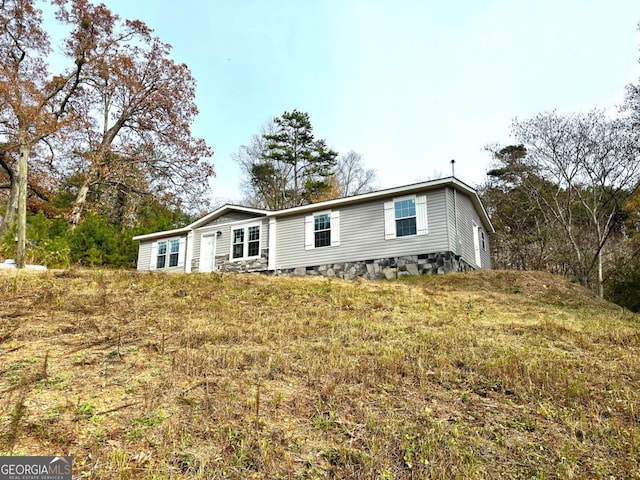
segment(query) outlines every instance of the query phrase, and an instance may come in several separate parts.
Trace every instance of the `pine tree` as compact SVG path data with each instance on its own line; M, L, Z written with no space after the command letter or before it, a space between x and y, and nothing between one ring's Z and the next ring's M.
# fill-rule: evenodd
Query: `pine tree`
M296 111L284 112L281 117L274 119L276 130L274 134L267 134L263 136L266 141L266 150L264 156L264 163L266 167L254 169L252 181L255 185L274 182L270 179L262 178L263 174L271 177L278 175L287 179L286 186L281 193L280 208L291 207L312 203L316 198L323 197L326 192L332 188L331 178L336 164L337 153L326 146L325 140L315 139L308 113Z

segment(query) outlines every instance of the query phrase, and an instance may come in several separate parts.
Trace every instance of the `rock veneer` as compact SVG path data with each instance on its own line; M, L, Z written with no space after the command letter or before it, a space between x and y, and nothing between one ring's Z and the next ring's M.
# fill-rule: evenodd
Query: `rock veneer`
M436 274L474 270L474 268L453 252L443 252L375 259L353 262L343 262L281 270L276 274L287 274L297 276L303 276L307 275L333 277L351 280L359 277L372 280L384 278L391 279L415 275Z

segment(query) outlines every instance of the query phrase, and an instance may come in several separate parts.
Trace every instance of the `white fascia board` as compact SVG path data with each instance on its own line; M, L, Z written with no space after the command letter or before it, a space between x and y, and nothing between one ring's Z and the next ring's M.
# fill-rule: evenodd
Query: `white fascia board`
M231 211L239 211L241 212L257 214L262 216L266 216L269 212L268 210L259 209L250 207L245 207L237 205L225 204L225 205L208 214L192 223L185 228L189 228L194 229L206 224L224 214Z
M312 211L328 210L329 209L376 199L406 195L417 192L427 190L432 190L440 187L449 186L454 186L464 191L469 194L475 194L475 190L453 177L446 178L391 188L363 194L320 202L266 213L268 217L290 215Z
M451 187L469 196L477 211L480 216L487 231L494 233L495 230L482 203L479 198L475 189L466 184L455 177L450 177L396 187L363 194L320 202L282 210L266 212L266 217L272 217L285 216L299 214L314 211L327 210L333 208L337 208L366 201L378 199L390 198L446 187Z
M131 240L138 241L142 241L168 237L187 234L192 230L187 227L183 227L183 228L171 230L157 232L135 236Z
M236 220L223 223L219 223L211 225L207 225L198 228L194 228L194 231L204 232L208 233L212 231L228 227L238 226L242 225L243 226L258 225L262 225L263 217L256 217L254 218L249 218L240 220Z
M473 203L475 207L478 212L487 232L491 233L495 233L495 230L485 209L477 194L475 191L471 198Z
M444 178L397 187L336 199L281 210L273 211L236 205L227 204L210 213L181 229L159 232L133 237L133 240L148 240L166 237L173 235L187 233L201 226L230 211L237 211L255 214L272 218L275 217L293 215L312 211L327 210L371 200L395 197L449 186L469 196L478 212L487 231L493 233L495 232L487 213L475 190L471 187L454 177L446 177ZM248 220L237 221L239 224Z

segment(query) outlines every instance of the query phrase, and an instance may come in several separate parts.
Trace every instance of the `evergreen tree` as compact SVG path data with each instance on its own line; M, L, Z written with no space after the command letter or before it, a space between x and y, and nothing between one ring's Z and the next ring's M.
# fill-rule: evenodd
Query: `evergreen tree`
M252 169L252 183L258 190L265 184L275 184L284 185L282 191L278 192L281 199L280 205L268 207L285 208L312 203L315 199L325 196L332 187L331 179L337 162L337 153L326 146L325 140L314 138L312 126L308 114L295 110L291 112L284 112L281 117L274 119L275 133L265 134L266 145L263 162ZM276 177L285 178L287 182L274 182Z

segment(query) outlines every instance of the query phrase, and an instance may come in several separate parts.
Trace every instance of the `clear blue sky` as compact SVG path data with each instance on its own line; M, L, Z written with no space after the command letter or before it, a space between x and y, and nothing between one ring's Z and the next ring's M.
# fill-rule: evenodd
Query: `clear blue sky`
M456 176L474 186L482 182L491 159L482 147L493 142L508 143L511 120L554 109L564 113L614 107L622 102L625 84L638 81L640 0L485 0L481 1L389 0L106 0L106 5L123 18L140 19L154 29L157 36L173 46L173 59L189 65L198 83L196 102L201 110L193 131L212 146L217 177L212 183L213 202L240 201L240 172L230 157L270 119L292 109L309 112L316 136L341 153L353 150L363 155L364 165L377 171L379 187L391 187L450 174L450 159L456 159Z

